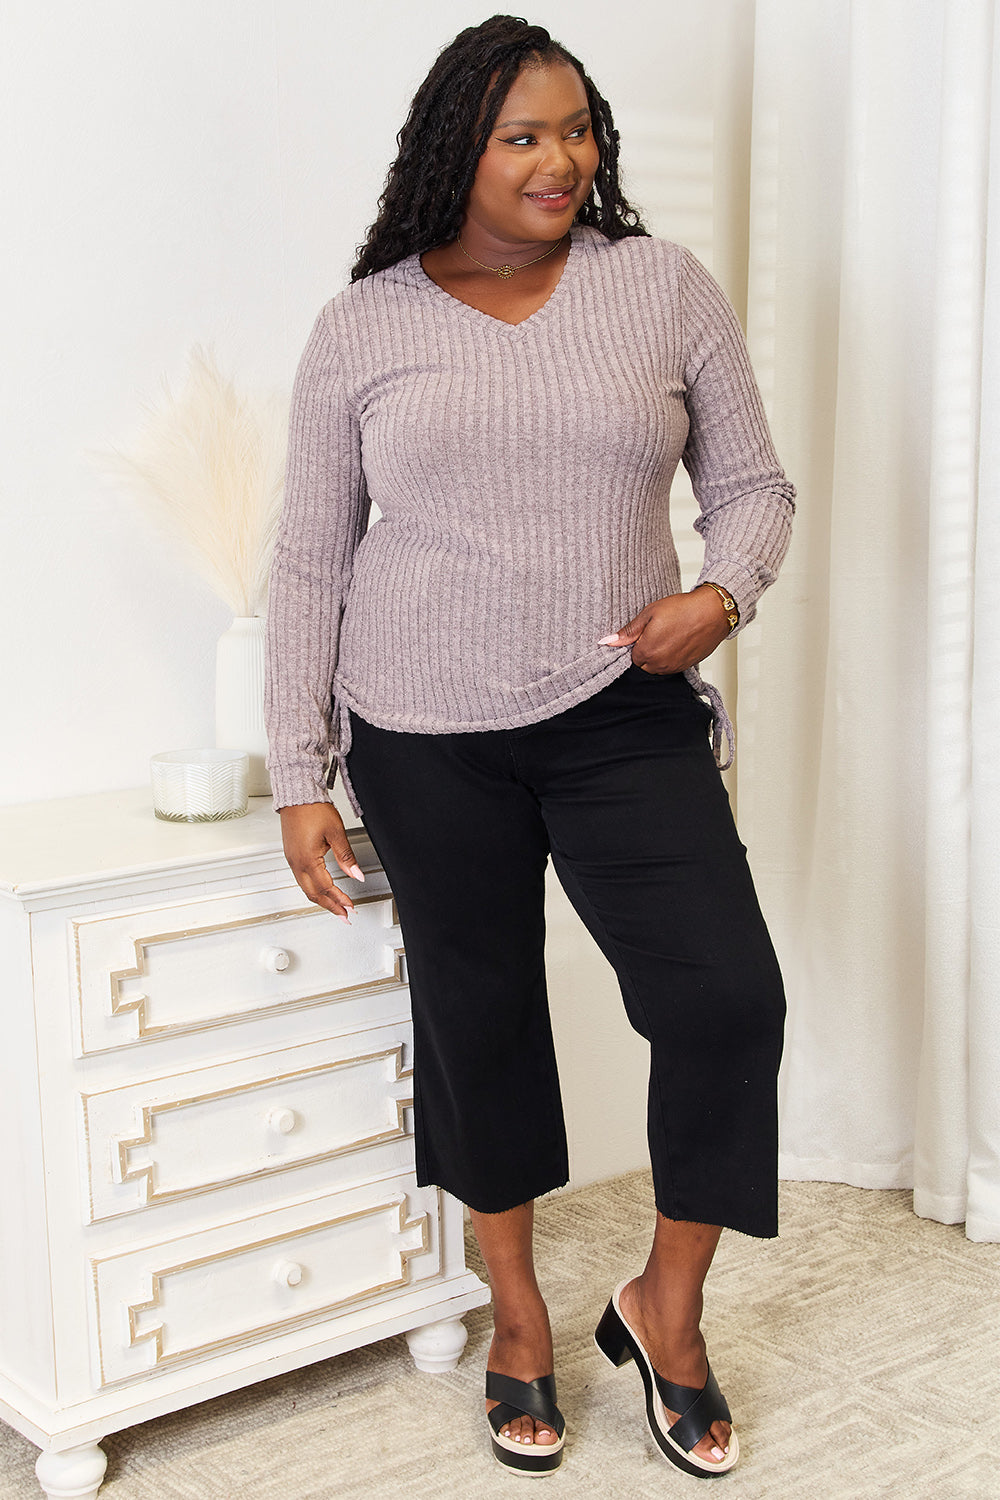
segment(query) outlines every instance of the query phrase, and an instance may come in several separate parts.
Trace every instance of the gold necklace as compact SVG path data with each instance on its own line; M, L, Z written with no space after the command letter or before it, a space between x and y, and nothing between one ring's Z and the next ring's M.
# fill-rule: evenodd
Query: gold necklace
M459 247L467 258L481 268L491 272L503 279L510 279L517 270L525 268L540 261L553 253L562 243L566 236L562 236L552 247L542 255L534 259L516 266L506 263L498 267L493 267L479 261L466 250L459 235L457 241Z

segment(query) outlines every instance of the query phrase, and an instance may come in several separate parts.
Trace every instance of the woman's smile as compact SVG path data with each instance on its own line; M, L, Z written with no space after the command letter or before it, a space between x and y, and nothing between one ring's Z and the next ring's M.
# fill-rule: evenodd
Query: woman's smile
M571 188L565 188L560 190L537 193L529 193L524 196L539 207L549 211L561 212L568 206L571 200Z

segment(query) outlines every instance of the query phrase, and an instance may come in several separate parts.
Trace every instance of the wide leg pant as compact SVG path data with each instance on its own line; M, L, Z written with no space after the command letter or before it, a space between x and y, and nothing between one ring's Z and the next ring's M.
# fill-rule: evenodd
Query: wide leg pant
M569 1165L544 972L544 872L549 854L569 899L616 971L630 1023L651 1045L648 1130L656 1206L669 1218L720 1224L760 1237L777 1234L777 1076L785 1011L781 977L707 735L709 712L682 676L655 676L633 666L585 702L540 722L510 730L435 735L382 730L351 713L352 741L346 766L364 811L365 825L395 893L406 950L414 1023L415 1116L417 1183L440 1185L476 1210L503 1211L566 1183Z

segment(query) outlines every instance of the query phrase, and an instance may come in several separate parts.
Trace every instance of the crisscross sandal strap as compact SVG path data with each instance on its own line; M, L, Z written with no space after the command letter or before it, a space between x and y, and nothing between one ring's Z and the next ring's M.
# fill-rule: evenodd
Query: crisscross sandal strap
M669 1436L684 1452L689 1453L705 1435L714 1421L732 1422L730 1410L709 1365L707 1380L701 1391L672 1383L654 1371L658 1394L665 1407L681 1414L669 1430Z
M566 1424L556 1404L556 1386L554 1375L544 1376L530 1382L524 1382L497 1372L486 1371L485 1398L503 1403L487 1413L490 1424L496 1432L514 1417L526 1415L553 1428L559 1438L563 1436Z

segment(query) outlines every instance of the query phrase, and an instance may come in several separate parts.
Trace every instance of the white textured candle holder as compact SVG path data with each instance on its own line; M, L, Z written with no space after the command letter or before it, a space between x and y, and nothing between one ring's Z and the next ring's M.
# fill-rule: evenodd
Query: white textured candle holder
M181 822L200 822L219 821L244 815L248 809L248 754L242 751L212 748L196 748L158 753L151 758L151 775L154 812L158 819Z

